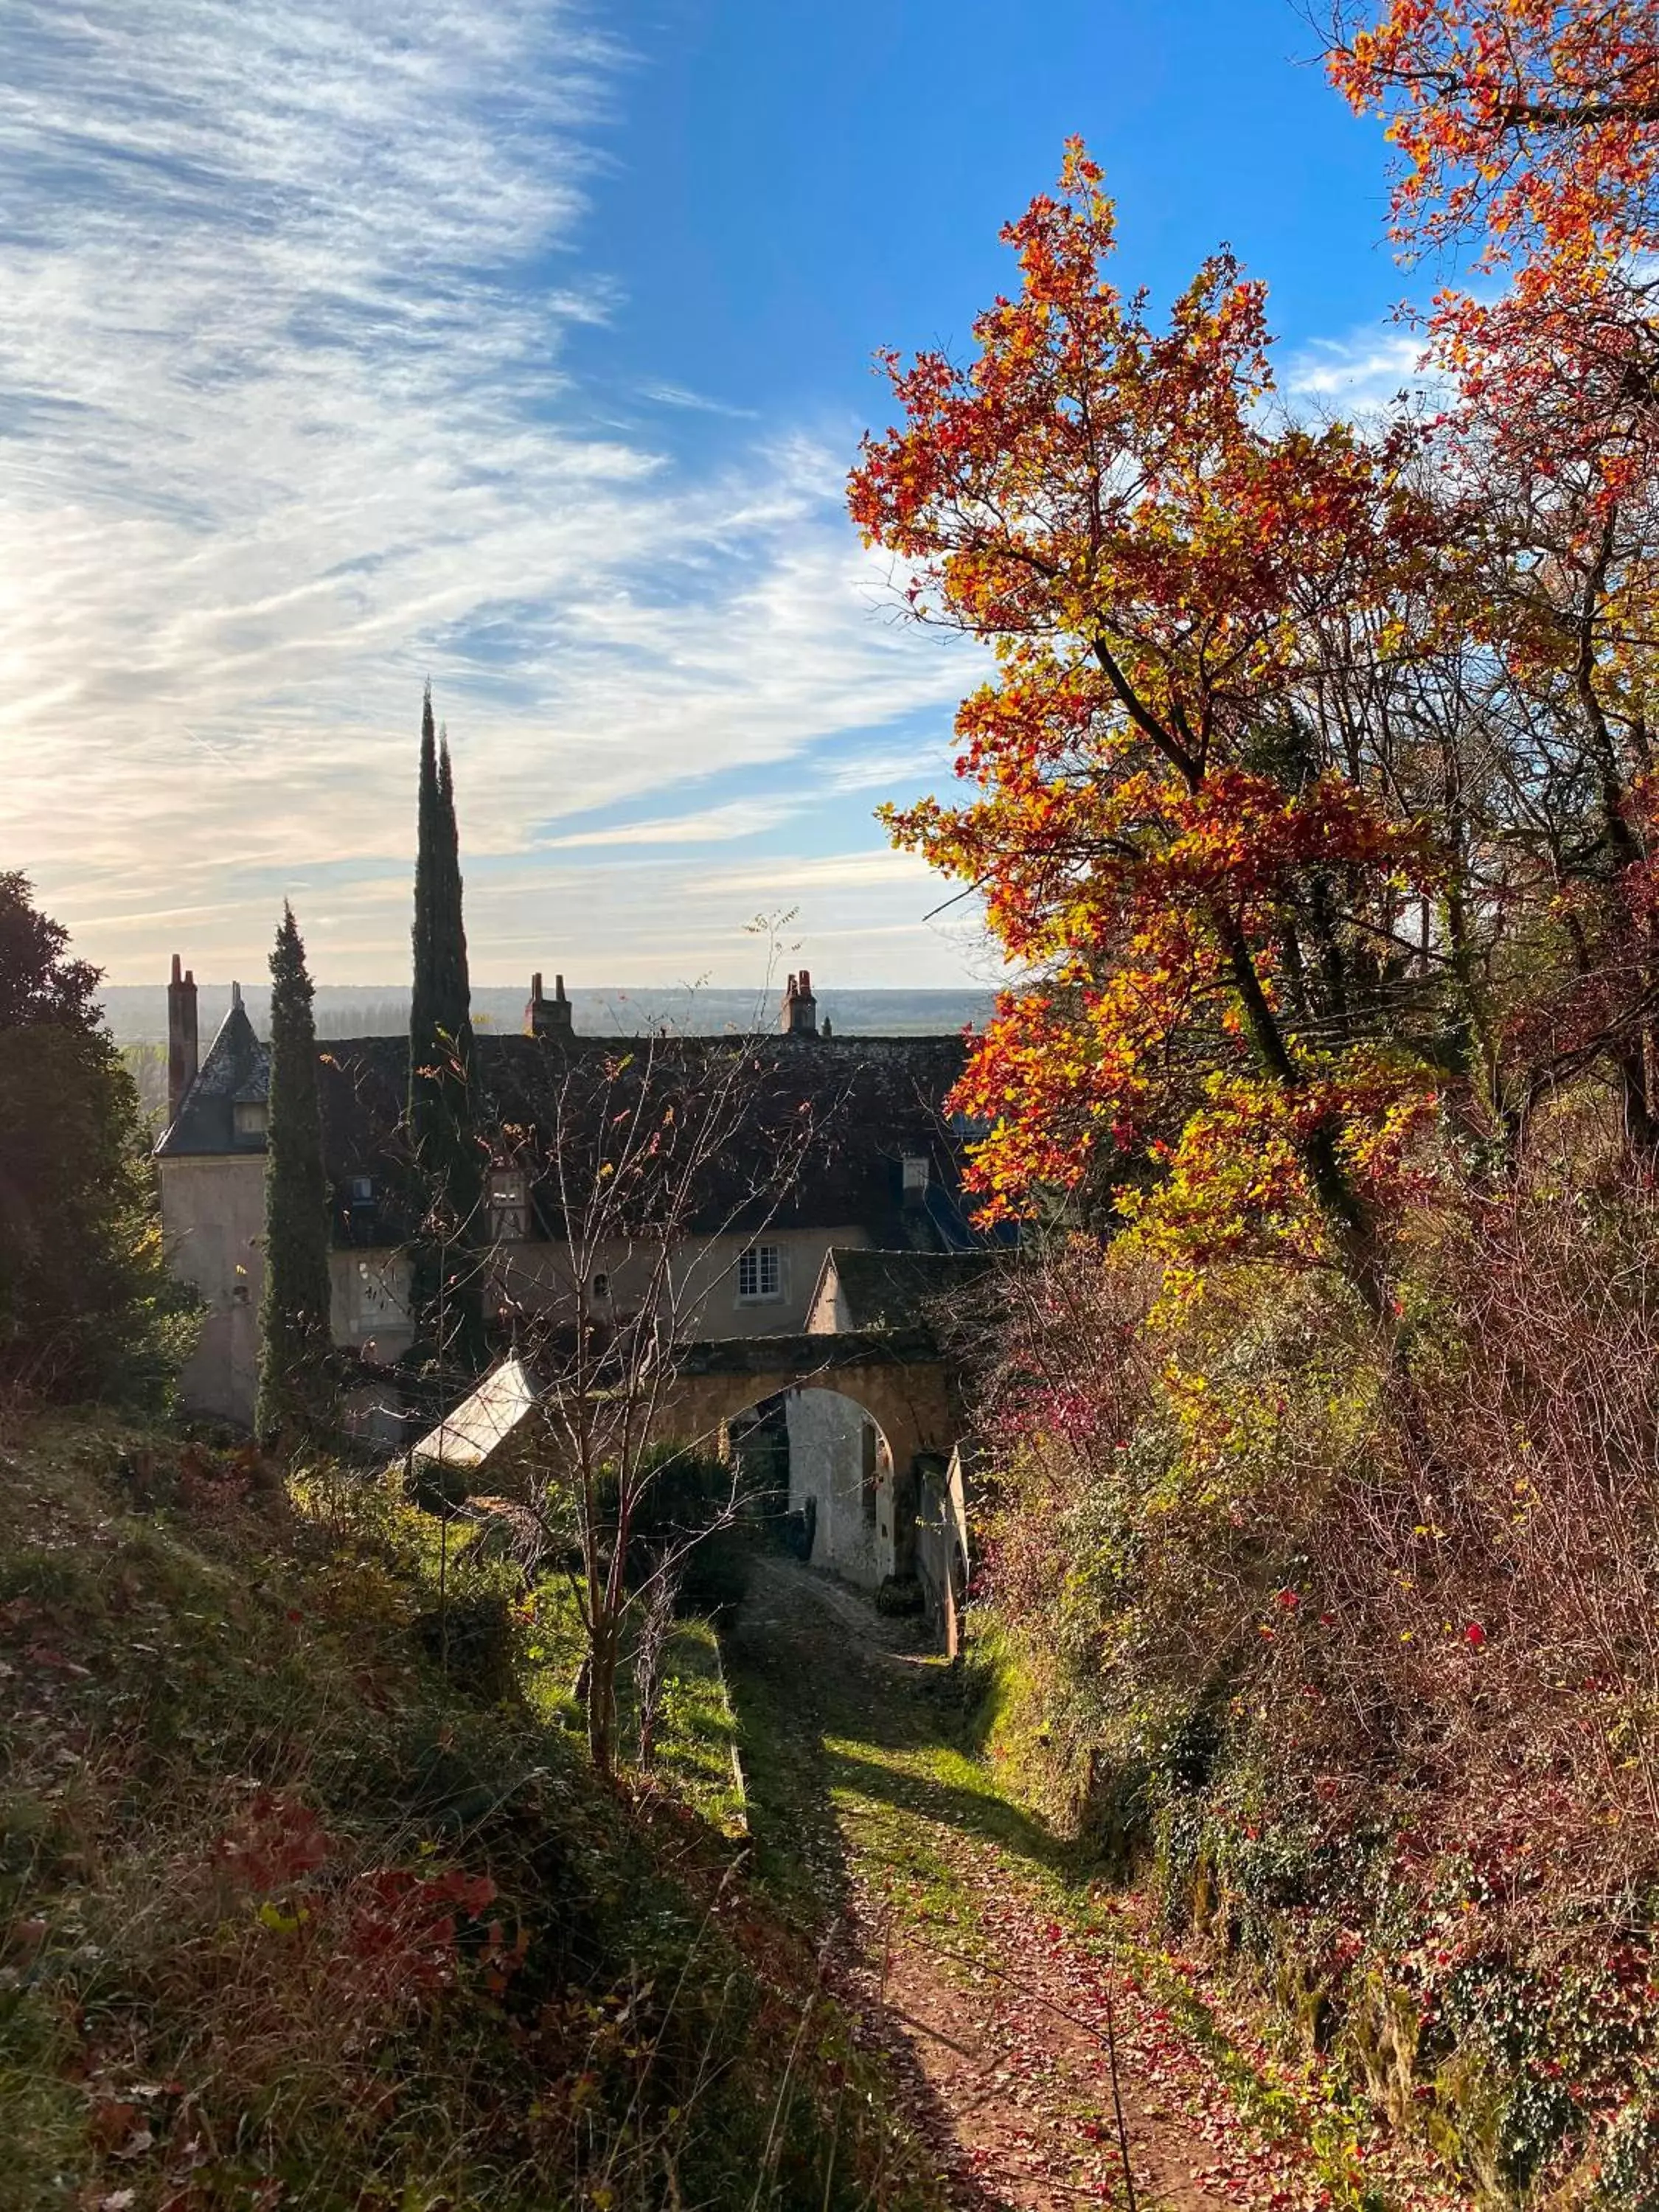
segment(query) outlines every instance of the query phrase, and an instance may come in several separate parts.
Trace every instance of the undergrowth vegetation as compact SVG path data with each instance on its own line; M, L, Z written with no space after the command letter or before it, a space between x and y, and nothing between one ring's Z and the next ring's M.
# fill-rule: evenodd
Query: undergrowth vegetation
M1171 1304L1145 1252L1076 1239L1020 1283L987 1415L999 1443L981 1653L998 1685L993 1745L1023 1784L1084 1832L1109 1865L1147 1876L1166 1925L1209 1940L1255 1973L1301 2033L1448 2153L1493 2200L1659 2203L1659 2027L1653 1945L1659 1893L1654 1721L1659 1711L1659 1209L1650 1198L1543 1183L1455 1216L1421 1217L1401 1278L1407 1316L1397 1351L1310 1279L1258 1267L1212 1274L1205 1297Z
M99 2206L118 2212L227 2212L233 2207L389 2208L929 2205L935 2197L818 1981L814 1957L750 1893L735 1844L728 1713L711 1636L695 1620L676 1630L653 1777L597 1783L580 1741L568 1674L573 1644L556 1588L533 1593L375 1480L326 1466L285 1487L253 1454L222 1455L81 1417L18 1423L0 1444L0 1661L8 1697L0 1751L0 1874L7 1932L0 1966L0 2197L9 2207Z

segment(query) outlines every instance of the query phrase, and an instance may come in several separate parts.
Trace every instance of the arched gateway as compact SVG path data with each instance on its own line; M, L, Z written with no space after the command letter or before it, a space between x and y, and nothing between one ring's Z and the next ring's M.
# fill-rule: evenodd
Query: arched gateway
M812 1512L812 1559L870 1587L890 1575L906 1579L920 1571L930 1591L938 1577L927 1533L939 1514L930 1492L961 1431L960 1414L947 1370L932 1332L921 1328L717 1340L678 1346L672 1381L660 1393L653 1428L660 1439L710 1440L744 1413L781 1401L787 1437L791 1504Z
M890 1449L896 1474L911 1473L918 1454L949 1454L960 1432L960 1418L936 1340L927 1329L711 1340L676 1348L673 1377L659 1396L654 1429L662 1438L704 1438L764 1399L800 1389L830 1389L859 1407L878 1425Z
M963 1421L951 1370L931 1330L910 1328L719 1339L679 1344L656 1387L648 1441L712 1446L746 1412L781 1404L788 1441L790 1497L798 1508L811 1499L819 1537L812 1559L871 1589L889 1577L920 1578L929 1611L943 1627L966 1571L965 1522L951 1492ZM543 1386L516 1355L501 1362L412 1449L414 1459L452 1470L476 1493L486 1486L510 1496L526 1474L526 1449L534 1449Z

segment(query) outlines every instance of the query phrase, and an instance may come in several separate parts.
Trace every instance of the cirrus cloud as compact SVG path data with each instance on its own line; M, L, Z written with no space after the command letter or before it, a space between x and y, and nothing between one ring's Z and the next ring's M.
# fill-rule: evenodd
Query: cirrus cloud
M723 896L735 920L835 771L823 749L848 736L925 757L964 679L960 656L872 615L883 587L840 513L842 453L790 426L758 421L738 458L690 469L653 432L661 411L696 412L695 397L665 381L629 396L594 391L570 371L567 337L619 312L614 283L586 258L588 198L629 60L560 0L271 0L255 10L230 0L18 0L0 100L1 254L9 309L1 330L0 664L9 714L5 865L27 867L47 902L119 978L148 976L175 935L208 970L261 957L283 893L312 902L313 965L340 980L379 980L404 933L412 732L427 672L454 727L479 972L520 965L523 903L568 900L569 966L636 971L688 885L700 918ZM919 927L932 886L883 862L882 945L917 919L898 981L954 980L957 955ZM868 880L811 872L812 928L863 945ZM653 848L653 873L604 880L553 872L553 849L600 865L605 843ZM749 836L769 856L711 878L706 846ZM730 779L757 779L747 829ZM516 910L494 881L508 866L525 879ZM561 827L607 811L613 830Z

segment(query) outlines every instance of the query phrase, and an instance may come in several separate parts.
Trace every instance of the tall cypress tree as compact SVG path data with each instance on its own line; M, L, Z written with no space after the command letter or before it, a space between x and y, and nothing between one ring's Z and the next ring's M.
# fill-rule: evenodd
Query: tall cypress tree
M435 1089L428 1070L435 1066L438 999L434 952L434 924L439 904L440 802L435 732L430 682L424 693L420 750L417 809L417 845L414 890L413 956L409 1085L409 1115L411 1131L418 1146L429 1126Z
M423 701L420 760L410 1026L409 1121L422 1188L424 1218L414 1255L413 1295L420 1341L441 1364L475 1372L485 1358L483 1281L486 1243L482 1219L483 1165L477 1125L474 1054L453 769L446 737L435 732L429 683Z
M265 1269L259 1319L259 1363L255 1430L262 1443L317 1434L326 1424L331 1394L327 1371L331 1347L330 1195L323 1158L312 984L295 919L286 902L270 964L272 978L270 1058L267 1133Z

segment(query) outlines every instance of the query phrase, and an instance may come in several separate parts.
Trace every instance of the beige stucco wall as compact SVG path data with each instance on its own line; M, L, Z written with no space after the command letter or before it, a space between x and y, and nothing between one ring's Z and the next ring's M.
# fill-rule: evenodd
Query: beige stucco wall
M159 1164L163 1231L173 1271L201 1293L207 1309L198 1344L179 1382L182 1403L192 1412L249 1426L252 1421L257 1386L258 1312L263 1287L265 1157L261 1155L163 1158ZM408 1261L395 1251L336 1251L331 1254L332 1334L336 1343L368 1350L383 1360L397 1357L410 1342Z
M809 1496L815 1499L817 1513L811 1561L863 1587L873 1588L893 1571L893 1485L890 1457L878 1427L860 1407L834 1390L809 1388L790 1391L784 1402L789 1446L790 1508L799 1511Z
M821 1273L811 1302L804 1326L808 1334L846 1333L853 1328L853 1321L837 1277L832 1273Z
M199 1291L207 1306L202 1333L179 1384L182 1401L190 1410L246 1425L252 1421L257 1376L257 1316L263 1280L264 1156L164 1158L159 1164L164 1237L174 1271Z
M804 1328L826 1255L832 1246L866 1246L871 1239L857 1227L768 1230L753 1235L689 1238L673 1261L672 1313L660 1316L666 1332L682 1340L799 1333ZM500 1280L505 1294L530 1310L544 1310L567 1320L574 1313L574 1271L569 1249L562 1244L528 1243L500 1247ZM614 1243L597 1244L587 1257L589 1279L600 1273L608 1276L610 1305L619 1316L637 1310L650 1279L654 1255ZM781 1295L770 1299L741 1299L738 1290L739 1255L755 1243L780 1248Z

